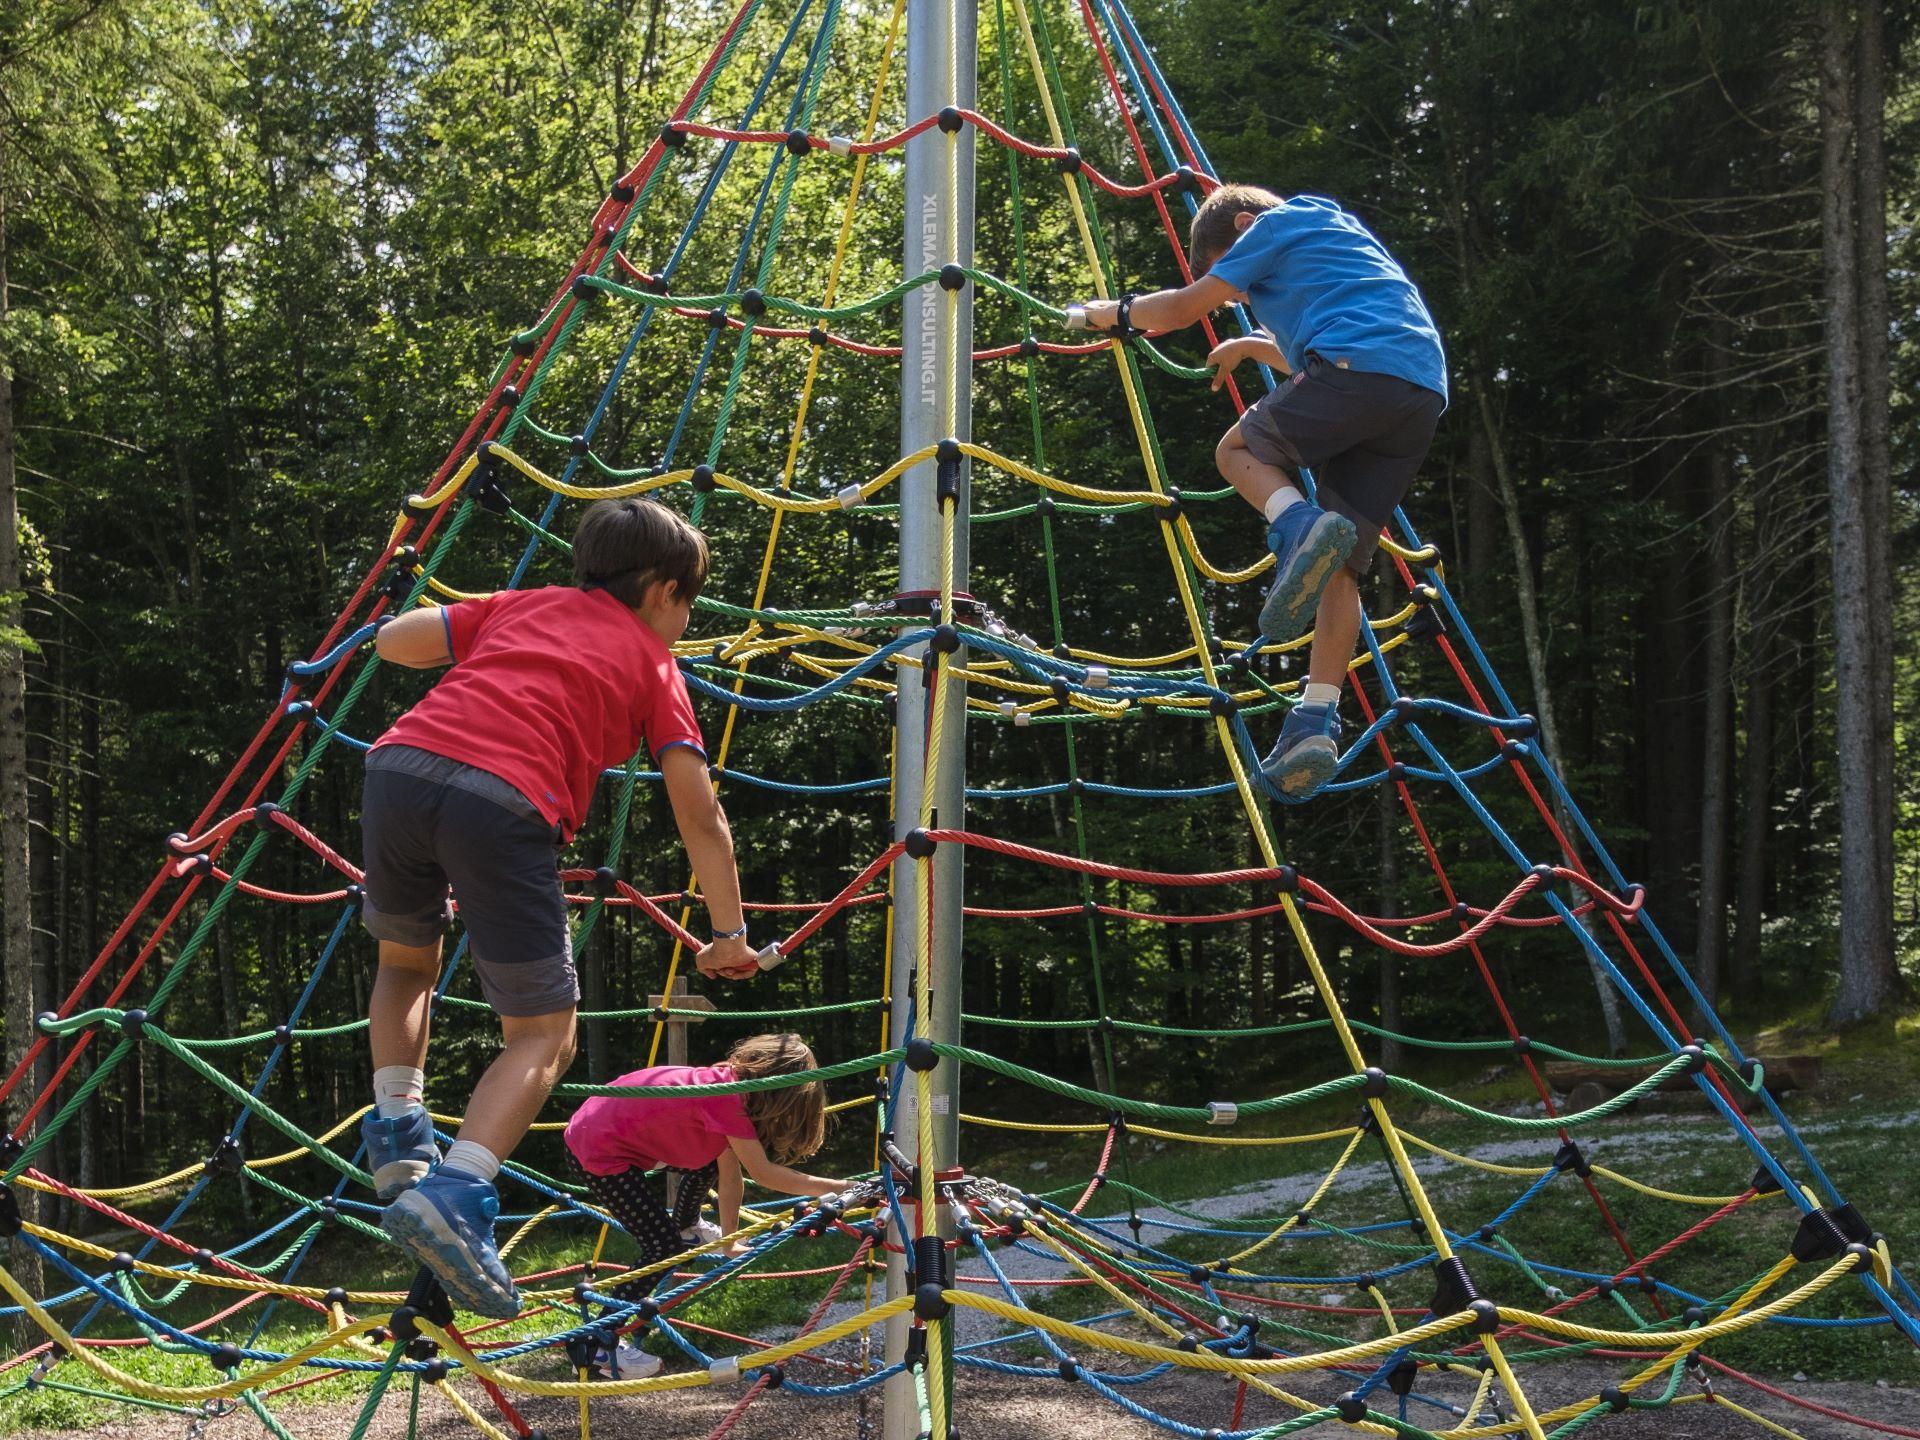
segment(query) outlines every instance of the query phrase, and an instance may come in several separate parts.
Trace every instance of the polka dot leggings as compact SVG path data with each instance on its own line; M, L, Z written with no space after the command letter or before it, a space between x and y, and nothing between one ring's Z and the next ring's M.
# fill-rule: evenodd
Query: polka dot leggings
M633 1167L605 1176L588 1173L575 1162L575 1168L585 1182L594 1201L612 1215L640 1248L639 1268L652 1265L687 1248L679 1232L692 1228L699 1219L701 1207L717 1179L717 1163L692 1171L669 1168L664 1174L679 1178L675 1204L671 1214L656 1194L645 1173ZM625 1302L645 1298L665 1276L659 1275L618 1286L614 1293Z

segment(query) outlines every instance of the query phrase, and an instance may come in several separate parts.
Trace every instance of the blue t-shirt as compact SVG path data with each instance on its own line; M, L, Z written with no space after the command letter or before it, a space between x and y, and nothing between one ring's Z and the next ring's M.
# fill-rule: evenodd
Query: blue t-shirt
M1330 361L1345 360L1352 369L1393 375L1448 396L1446 364L1440 336L1420 293L1385 247L1359 220L1328 198L1299 194L1258 215L1208 273L1246 293L1257 321L1272 335L1295 372L1311 351Z

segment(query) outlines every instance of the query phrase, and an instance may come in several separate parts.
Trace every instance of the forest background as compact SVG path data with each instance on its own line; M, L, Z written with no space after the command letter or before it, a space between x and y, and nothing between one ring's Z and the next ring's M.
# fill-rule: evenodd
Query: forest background
M1340 197L1377 229L1425 290L1450 345L1455 399L1410 505L1498 669L1543 718L1563 772L1701 980L1735 1023L1891 1024L1920 965L1920 784L1901 747L1920 731L1920 486L1915 485L1915 7L1895 0L1701 0L1697 2L1140 0L1138 21L1224 177ZM280 691L377 556L396 503L423 484L481 398L508 337L534 320L602 195L642 152L722 22L715 4L608 0L568 7L416 0L19 0L0 17L0 512L6 655L0 699L7 1060L84 969ZM1116 1016L1225 1028L1317 1013L1296 954L1269 929L1110 926ZM206 1154L216 1133L195 1092L145 1052L64 1131L46 1168L86 1187L146 1177ZM830 895L873 851L884 795L809 802L727 787L749 896L796 901ZM243 1034L284 1018L326 930L310 911L237 905L212 937L216 964L168 1012L181 1034ZM1281 815L1283 848L1377 914L1432 908L1418 840L1380 790ZM1083 924L969 925L966 1010L1064 1021L1093 1015ZM1170 589L1156 527L1142 519L1136 560L1060 550L1068 629L1125 645L1160 628ZM1088 806L1091 852L1168 870L1251 858L1244 817L1224 807ZM1486 1034L1485 1000L1327 931L1328 953L1354 1013L1423 1034ZM817 386L807 483L872 475L898 455L872 366L829 358ZM843 725L829 706L742 726L742 768L815 780L885 773L884 727ZM1139 458L1109 423L1111 373L1083 365L1049 393L1053 466L1086 483L1131 483ZM858 517L782 551L796 591L870 600L891 592L892 524ZM811 960L757 982L756 1004L831 1004L879 992L878 918L825 931ZM1081 770L1153 786L1216 778L1189 728L1082 726ZM1566 1040L1607 1049L1591 991L1520 935L1491 948L1515 1001ZM692 341L644 356L603 432L622 464L650 463L677 405ZM331 1120L362 1102L364 1055L298 1050L276 1074L270 1100L296 1121ZM1134 1072L1170 1100L1208 1097L1221 1074L1320 1061L1243 1041L1206 1040ZM664 962L651 933L604 925L583 964L591 1006L643 1007ZM842 182L822 168L802 182L778 292L819 294ZM1224 405L1193 384L1155 396L1177 479L1207 489ZM1059 780L1058 756L1002 726L973 726L968 770L1014 786ZM1090 1030L996 1029L996 1052L1076 1079L1100 1078ZM1081 148L1124 177L1128 150L1091 57L1069 55L1062 76L1087 118ZM1148 205L1104 214L1129 285L1177 278ZM302 821L354 854L357 766L327 766L302 797ZM1464 894L1504 894L1510 870L1470 822L1434 837ZM632 876L656 893L685 880L657 799L636 810ZM864 95L886 11L849 0L839 36L850 107ZM641 1021L590 1024L577 1080L618 1074L640 1042ZM363 1014L372 946L350 942L315 1025ZM898 272L898 186L870 200L874 289ZM1019 560L995 579L995 608L1040 626L1046 592ZM1055 877L992 870L992 905L1057 903ZM813 1032L830 1058L872 1048L865 1017L830 1015ZM489 1048L472 1032L435 1053L450 1094ZM1026 404L1012 368L981 375L975 415ZM758 544L720 552L714 594L747 593ZM325 877L293 854L271 856L255 878L310 891ZM1216 505L1203 538L1252 554L1256 532ZM1006 161L982 145L982 217L1005 208ZM738 440L771 474L788 438L769 420ZM1057 799L1024 820L1027 838L1058 844L1068 823ZM1014 273L1006 227L982 223L980 264ZM711 227L743 223L752 187L723 190ZM1036 253L1068 235L1058 206L1026 238ZM710 113L737 114L750 80L729 74ZM1022 94L1010 126L1043 137L1039 107ZM983 109L999 114L992 51L982 52ZM391 714L415 691L384 679L374 701ZM784 360L764 385L790 395L802 361ZM1244 625L1251 596L1211 597ZM685 288L721 288L719 260Z

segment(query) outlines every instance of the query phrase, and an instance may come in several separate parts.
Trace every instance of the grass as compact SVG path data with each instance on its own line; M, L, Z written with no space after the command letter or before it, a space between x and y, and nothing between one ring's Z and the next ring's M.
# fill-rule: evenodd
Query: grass
M1876 1228L1892 1237L1897 1258L1920 1231L1920 1202L1902 1154L1920 1096L1920 1013L1831 1036L1811 1013L1770 1016L1753 1049L1821 1056L1824 1074L1816 1091L1791 1097L1787 1110L1840 1188ZM1124 1184L1177 1206L1291 1177L1310 1187L1337 1159L1345 1141L1271 1147L1186 1145L1133 1134L1109 1168L1111 1184L1087 1206L1090 1213L1125 1213ZM1716 1116L1698 1109L1648 1107L1583 1131L1581 1143L1593 1161L1665 1188L1711 1195L1737 1193L1754 1173L1754 1159ZM1920 1354L1889 1328L1832 1330L1767 1325L1711 1345L1714 1358L1767 1375L1920 1384ZM1797 1224L1795 1208L1776 1195L1753 1204L1691 1241L1654 1269L1661 1280L1691 1292L1722 1298L1784 1254ZM963 1142L969 1170L1074 1201L1098 1158L1102 1135L1040 1134L968 1125ZM1500 1230L1523 1255L1610 1274L1626 1264L1577 1178L1563 1173ZM824 1292L828 1279L808 1276L717 1287L674 1312L687 1324L745 1336L798 1326ZM121 1411L122 1404L60 1387L92 1383L77 1365L66 1361L43 1386L0 1400L0 1431L88 1428ZM1402 1101L1393 1110L1400 1128L1465 1154L1507 1145L1506 1164L1548 1165L1559 1142L1551 1133L1529 1135ZM1426 1191L1449 1228L1469 1232L1510 1206L1530 1182L1438 1162L1415 1151ZM1406 1207L1370 1138L1313 1215L1342 1229L1406 1215ZM1409 1073L1491 1110L1518 1110L1534 1098L1519 1066L1488 1066L1484 1057L1444 1057ZM300 1278L360 1290L404 1288L408 1278L382 1251L329 1227ZM1338 1275L1385 1267L1398 1255L1321 1233L1267 1246L1250 1265L1303 1275ZM1606 1202L1641 1254L1711 1212L1650 1197L1598 1178ZM112 1363L146 1381L171 1386L207 1383L216 1374L204 1358L146 1346L112 1350ZM1545 1309L1540 1279L1493 1256L1469 1250L1467 1262L1482 1292L1506 1304ZM1339 1097L1221 1133L1242 1137L1343 1128L1357 1117L1352 1097ZM557 1268L580 1260L579 1231L548 1224L535 1230L514 1260L518 1270ZM783 1247L759 1269L808 1269L841 1263L850 1255L849 1241L830 1236ZM282 1305L254 1344L272 1351L294 1350L317 1334L312 1313ZM1617 1328L1656 1320L1651 1302L1635 1293L1583 1306L1572 1318ZM1005 1083L983 1083L967 1091L969 1112L1033 1117L1033 1096ZM1271 1321L1265 1334L1282 1345L1286 1323L1317 1336L1356 1336L1370 1327L1362 1320L1303 1312ZM1052 1314L1080 1317L1113 1307L1109 1296L1083 1286L1026 1295ZM345 1375L275 1398L275 1412L364 1395L365 1380ZM1870 1313L1871 1301L1850 1277L1808 1307L1811 1316ZM1422 1308L1431 1295L1432 1276L1424 1267L1387 1283L1391 1303ZM1161 1234L1161 1249L1197 1263L1218 1259L1222 1239ZM190 1288L165 1312L182 1327L216 1311L219 1296ZM1279 1092L1298 1080L1273 1056L1272 1073L1243 1076L1231 1088L1238 1095ZM543 1314L487 1333L489 1344L553 1330L555 1317ZM1286 1293L1316 1303L1326 1294L1359 1304L1366 1298L1330 1282ZM851 1169L865 1141L856 1122L841 1135L839 1163ZM1293 1210L1290 1203L1232 1223L1237 1230L1277 1225ZM242 1341L261 1311L255 1306L214 1336ZM1091 1116L1048 1103L1039 1113L1056 1124ZM93 1336L131 1336L124 1321L90 1327ZM558 1377L566 1367L558 1356L531 1367ZM1773 1292L1791 1288L1814 1272L1803 1267ZM729 1354L729 1342L700 1338L703 1347ZM1410 1234L1387 1232L1385 1243L1406 1244ZM617 1236L609 1260L630 1254ZM843 1298L860 1298L858 1277Z

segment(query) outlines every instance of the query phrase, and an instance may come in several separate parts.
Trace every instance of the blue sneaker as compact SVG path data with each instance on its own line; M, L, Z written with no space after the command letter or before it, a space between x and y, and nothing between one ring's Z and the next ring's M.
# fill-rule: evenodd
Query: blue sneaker
M1290 710L1274 748L1261 762L1262 773L1288 798L1305 800L1332 779L1337 765L1341 727L1337 704L1310 704L1302 702Z
M422 1108L413 1108L396 1117L384 1118L374 1109L363 1118L361 1129L376 1196L383 1203L388 1203L420 1183L438 1164L441 1157L434 1138L431 1116Z
M1269 641L1282 642L1296 638L1310 626L1323 591L1357 544L1357 529L1349 518L1319 508L1303 500L1288 507L1268 528L1268 546L1276 558L1275 578L1263 604L1259 620L1260 633Z
M519 1313L522 1299L492 1243L494 1223L500 1208L494 1184L461 1172L442 1168L415 1188L404 1192L382 1215L381 1226L409 1255L430 1269L459 1307L493 1318L510 1319Z

